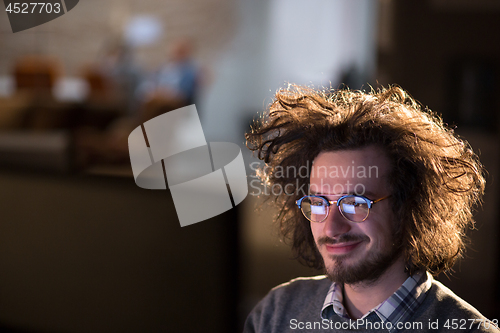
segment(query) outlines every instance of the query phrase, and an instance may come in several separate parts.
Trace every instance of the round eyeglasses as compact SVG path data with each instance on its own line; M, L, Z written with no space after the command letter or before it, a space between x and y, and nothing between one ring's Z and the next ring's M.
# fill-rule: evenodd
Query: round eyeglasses
M325 221L329 214L330 208L331 205L336 204L343 217L352 222L362 222L366 220L369 214L370 208L376 203L390 197L390 195L384 197L376 200L371 200L363 196L357 195L347 195L341 196L337 201L331 201L323 196L315 195L307 195L296 201L297 206L300 208L304 216L311 222L321 222Z

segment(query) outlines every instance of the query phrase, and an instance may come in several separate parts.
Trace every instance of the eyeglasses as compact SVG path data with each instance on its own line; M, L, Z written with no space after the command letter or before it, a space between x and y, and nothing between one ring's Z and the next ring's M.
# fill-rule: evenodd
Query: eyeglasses
M296 201L297 206L300 208L304 216L311 222L321 222L325 221L329 214L330 208L331 205L336 204L343 217L352 222L362 222L366 220L372 205L390 197L390 195L384 197L376 200L371 200L363 196L357 195L345 195L334 201L330 201L325 197L317 195L307 195Z

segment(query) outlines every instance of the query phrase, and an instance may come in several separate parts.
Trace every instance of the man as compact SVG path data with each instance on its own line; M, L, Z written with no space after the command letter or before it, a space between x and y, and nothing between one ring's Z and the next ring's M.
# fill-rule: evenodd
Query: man
M277 193L277 188L282 189L276 199L281 208L278 219L283 236L291 241L292 249L300 260L312 267L324 269L326 276L296 279L273 289L252 311L245 324L245 332L350 331L354 330L395 332L406 331L497 331L498 321L490 321L431 276L450 270L464 251L464 231L473 224L472 209L481 199L484 189L483 169L477 157L466 142L458 138L431 111L423 110L402 88L394 87L370 93L346 90L326 92L295 86L278 92L267 116L247 135L248 147L267 163L261 178ZM296 170L307 168L307 176Z

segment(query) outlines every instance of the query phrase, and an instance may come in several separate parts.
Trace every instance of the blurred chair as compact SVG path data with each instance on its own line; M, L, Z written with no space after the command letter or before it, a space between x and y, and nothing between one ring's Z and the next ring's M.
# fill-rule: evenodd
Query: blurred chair
M25 121L26 115L26 110L29 104L29 101L24 94L19 94L15 96L8 98L0 98L0 131L15 130L22 128Z
M98 66L88 65L83 68L82 73L84 80L88 83L89 87L89 99L96 99L100 100L105 99L110 99L112 94L113 86L112 82L110 80L102 71Z
M58 78L62 74L61 66L58 60L46 56L33 55L29 56L25 56L21 58L15 63L14 74L16 85L16 90L28 90L42 92L50 92Z

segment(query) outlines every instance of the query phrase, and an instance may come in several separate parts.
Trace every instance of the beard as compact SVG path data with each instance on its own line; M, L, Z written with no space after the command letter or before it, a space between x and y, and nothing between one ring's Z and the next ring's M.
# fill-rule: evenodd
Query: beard
M325 274L330 280L339 284L358 284L356 283L370 284L378 280L382 275L401 255L401 247L394 244L385 251L371 252L365 257L360 259L356 262L349 264L348 260L351 254L328 256L329 261L334 262L328 267L325 263L325 257L322 255L325 269ZM365 235L358 235L344 234L337 240L333 240L325 237L318 240L318 245L325 244L332 244L350 241L355 241L370 242L369 238Z

